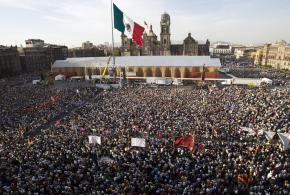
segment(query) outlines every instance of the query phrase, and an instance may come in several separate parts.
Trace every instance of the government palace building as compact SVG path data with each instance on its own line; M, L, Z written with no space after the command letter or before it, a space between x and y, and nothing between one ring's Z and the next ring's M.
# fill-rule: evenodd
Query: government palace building
M160 37L160 41L158 41L157 36L153 31L151 24L150 27L149 32L144 31L143 38L143 42L142 47L139 47L132 39L128 39L126 35L122 34L121 37L121 55L124 56L171 56L169 55L178 56L209 56L209 49L210 43L207 39L205 44L199 44L198 41L193 38L190 32L184 40L182 44L171 44L170 23L171 25L169 14L165 13L161 17L160 26L161 30Z

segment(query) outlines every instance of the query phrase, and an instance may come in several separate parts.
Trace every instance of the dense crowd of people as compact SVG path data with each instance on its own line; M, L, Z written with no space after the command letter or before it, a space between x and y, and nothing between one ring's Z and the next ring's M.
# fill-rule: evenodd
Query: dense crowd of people
M259 88L230 86L226 87L209 86L206 90L194 86L153 88L147 87L125 87L121 89L100 91L92 87L77 88L73 86L47 86L27 84L0 89L0 109L0 194L110 194L290 194L290 165L289 150L283 150L278 137L269 142L262 134L250 135L240 129L241 127L285 133L289 133L289 88L275 88L263 87ZM195 135L194 150L174 146L175 137L184 135ZM132 147L130 141L132 137L145 138L146 148ZM89 144L88 135L101 135L101 144Z
M274 81L274 84L280 85L284 85L290 82L290 77L288 72L288 74L284 71L280 71L272 69L261 68L249 67L231 67L230 70L230 74L231 74L237 77L244 78L266 78L270 79Z

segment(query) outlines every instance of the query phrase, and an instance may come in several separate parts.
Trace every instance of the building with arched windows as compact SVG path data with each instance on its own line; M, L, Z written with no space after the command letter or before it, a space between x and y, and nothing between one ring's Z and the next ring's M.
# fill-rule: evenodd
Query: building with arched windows
M277 41L276 43L272 44L267 44L263 47L262 51L262 55L261 60L262 65L267 66L272 66L273 68L280 69L290 70L290 44L285 41L281 40L283 41Z
M123 56L115 58L115 65L117 76L121 76L124 72L130 78L139 78L154 77L190 79L199 78L201 77L202 73L204 73L205 78L218 78L219 76L218 71L221 66L219 59L215 58L211 58L208 56ZM53 64L52 69L55 74L62 74L68 76L102 75L108 62L108 57L87 57L85 58L68 58L65 60L58 60ZM109 60L109 70L113 67L112 60ZM104 74L109 75L111 71L108 71Z

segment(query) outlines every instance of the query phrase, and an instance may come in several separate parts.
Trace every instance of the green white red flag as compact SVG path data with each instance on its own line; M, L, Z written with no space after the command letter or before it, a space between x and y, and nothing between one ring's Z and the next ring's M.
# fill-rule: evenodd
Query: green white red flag
M142 46L142 39L143 33L145 29L126 15L114 4L113 3L114 17L114 28L125 34L128 38L132 39L140 46Z

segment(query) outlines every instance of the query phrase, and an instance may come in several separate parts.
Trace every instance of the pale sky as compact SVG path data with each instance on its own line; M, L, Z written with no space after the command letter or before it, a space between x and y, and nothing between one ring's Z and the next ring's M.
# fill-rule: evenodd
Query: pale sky
M245 44L253 44L268 43L283 39L290 43L290 0L114 0L114 2L119 8L136 22L144 26L144 21L153 25L153 29L159 39L161 14L166 11L171 17L171 40L176 41L182 41L190 31L195 39L199 40L224 41ZM70 47L76 47L81 46L81 43L88 40L96 44L107 42L111 42L111 23L110 0L0 0L0 45L25 45L25 39L34 38L38 38L42 39L47 43L64 44ZM114 29L115 42L120 43L120 33Z

